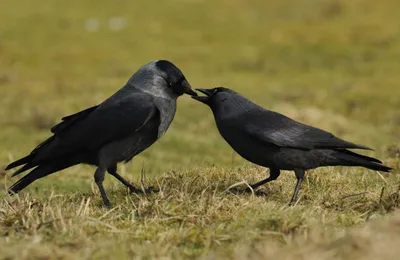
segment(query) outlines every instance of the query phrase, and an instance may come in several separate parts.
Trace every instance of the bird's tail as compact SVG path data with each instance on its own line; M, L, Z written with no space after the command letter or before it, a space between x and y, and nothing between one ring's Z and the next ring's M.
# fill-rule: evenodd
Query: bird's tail
M5 169L5 170L9 170L13 168L17 167L21 165L27 164L31 159L32 155L31 154L29 155L24 157L16 161L9 164Z
M26 175L19 180L9 188L8 192L10 195L18 193L20 191L29 185L33 182L38 179L46 176L53 173L75 165L81 162L75 158L65 160L61 159L57 160L56 161L44 164L38 166Z
M379 160L378 159L355 153L348 150L342 149L344 150L337 150L335 156L340 162L339 165L348 166L360 166L377 171L388 172L393 169L387 166L386 166Z
M12 176L15 176L25 171L33 168L39 165L44 163L47 160L51 160L54 155L54 153L49 148L56 146L56 142L54 142L54 136L52 136L40 144L28 155L11 163L7 166L5 170L9 170L19 166L24 165L20 169L15 172L14 172Z

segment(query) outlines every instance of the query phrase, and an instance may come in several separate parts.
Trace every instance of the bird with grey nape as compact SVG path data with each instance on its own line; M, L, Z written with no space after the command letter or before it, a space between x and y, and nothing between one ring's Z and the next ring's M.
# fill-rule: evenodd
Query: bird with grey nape
M127 162L157 141L167 130L175 115L177 98L184 94L197 95L191 87L182 72L171 62L164 60L158 60L149 63L141 67L128 81L125 86L99 105L91 107L75 114L64 117L61 122L51 129L52 136L40 144L28 155L8 165L6 170L21 166L13 175L14 176L30 169L34 169L9 188L9 194L17 193L36 180L43 177L66 168L82 163L97 166L94 176L95 181L101 194L105 206L112 207L103 186L103 182L106 172L112 175L129 188L131 192L141 192L141 190L135 187L117 173L117 164L121 162Z
M270 169L270 177L250 186L254 189L278 178L281 170L293 170L297 178L297 182L290 202L290 206L296 202L300 187L306 170L324 166L359 166L378 171L388 172L392 169L384 165L379 160L352 152L347 149L371 149L365 146L354 144L336 137L330 133L314 127L303 124L278 113L264 109L231 89L220 87L211 89L196 89L206 96L193 96L192 98L209 106L213 112L217 127L222 136L239 155L251 162Z

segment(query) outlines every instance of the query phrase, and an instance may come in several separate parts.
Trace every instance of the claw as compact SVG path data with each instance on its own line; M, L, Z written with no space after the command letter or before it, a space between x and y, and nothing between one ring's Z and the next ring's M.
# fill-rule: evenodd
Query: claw
M152 186L148 186L144 188L145 193L158 193L160 190L159 189Z
M156 188L151 186L144 187L144 189L140 189L133 187L135 186L130 186L129 189L131 193L141 194L145 193L146 194L155 193L159 192L159 189Z

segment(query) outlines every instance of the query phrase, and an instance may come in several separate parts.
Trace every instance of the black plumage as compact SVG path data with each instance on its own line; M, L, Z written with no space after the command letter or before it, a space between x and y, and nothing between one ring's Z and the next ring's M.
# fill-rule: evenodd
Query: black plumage
M244 158L258 165L270 168L270 177L250 186L254 189L268 182L278 178L281 170L293 170L298 180L290 204L295 203L306 170L326 166L359 166L378 171L388 172L392 169L384 165L379 160L352 152L346 149L371 149L365 146L352 143L341 139L326 131L298 122L278 113L263 108L230 89L221 87L212 89L197 89L207 96L197 96L192 98L208 105L213 112L219 132L235 151Z
M36 180L54 172L82 163L98 166L94 176L102 196L105 206L112 206L107 197L102 184L106 171L117 178L133 192L141 192L117 173L117 164L124 161L128 161L151 145L165 133L174 117L176 109L176 99L184 93L197 95L191 88L181 71L169 61L161 60L150 62L139 69L129 80L125 86L101 104L63 118L61 122L51 129L53 135L35 148L29 155L14 162L7 166L6 170L21 166L13 175L14 176L33 168L33 170L18 181L9 188L9 194L15 194Z

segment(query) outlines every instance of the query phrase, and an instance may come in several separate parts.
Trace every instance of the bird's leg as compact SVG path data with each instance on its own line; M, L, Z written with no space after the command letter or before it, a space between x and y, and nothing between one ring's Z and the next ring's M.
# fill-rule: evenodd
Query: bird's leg
M264 184L268 183L269 182L277 179L280 175L280 169L270 168L270 176L267 178L261 181L251 185L250 186L253 190Z
M294 205L297 199L298 194L305 174L305 171L302 169L294 169L297 180L297 181L293 195L289 204L290 206Z
M107 196L103 186L103 183L105 175L106 169L100 166L96 169L94 176L95 182L97 185L100 191L104 204L107 208L111 208L112 206Z
M117 179L127 187L128 187L131 192L134 193L142 193L142 190L139 189L135 187L126 180L120 175L117 172L117 166L115 165L111 167L110 167L107 169L108 173L115 177Z

